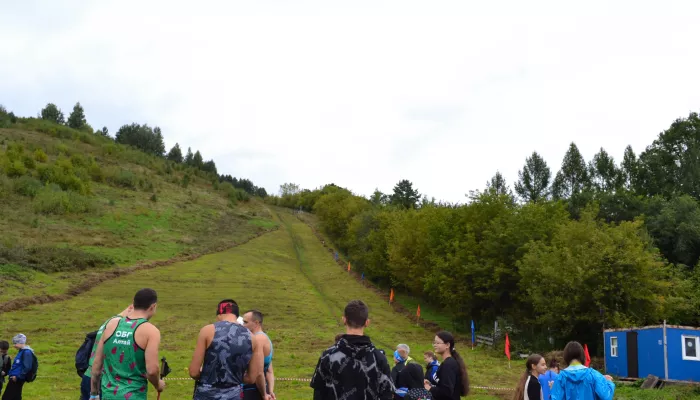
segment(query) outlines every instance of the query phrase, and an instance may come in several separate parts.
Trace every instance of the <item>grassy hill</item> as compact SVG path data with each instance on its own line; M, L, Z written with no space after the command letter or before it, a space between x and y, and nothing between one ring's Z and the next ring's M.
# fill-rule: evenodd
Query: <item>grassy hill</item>
M80 381L73 368L73 356L86 334L129 303L135 291L148 285L159 292L159 312L153 320L163 334L161 351L174 369L163 399L181 399L190 397L193 385L186 372L199 328L213 320L215 304L223 298L233 297L245 308L260 308L266 315L266 328L275 345L275 373L282 378L310 378L319 355L343 329L340 318L346 301L359 298L370 304L372 324L367 332L378 346L389 351L399 343L409 343L416 358L431 347L433 333L387 303L385 295L359 282L338 266L309 225L286 210L270 207L229 185L220 185L211 175L153 157L93 135L29 120L15 129L0 129L0 334L0 338L9 340L16 332L26 333L41 362L38 381L25 386L25 397L36 399L75 399ZM458 345L468 364L475 399L509 398L510 392L476 388L480 386L513 388L521 371L521 363L515 360L511 369L502 355L480 349L470 351L466 342ZM620 389L618 399L692 398L692 390L678 389L646 393L633 388ZM275 392L283 399L311 398L308 382L281 379ZM453 321L440 311L423 304L423 317L449 329ZM401 295L397 301L412 310L419 300Z
M23 297L57 296L73 290L83 282L101 279L100 274L146 262L200 254L223 249L276 227L268 212L246 194L228 184L219 184L215 176L161 159L115 143L109 139L36 120L31 120L15 129L0 129L0 275L4 283L0 287L0 304Z

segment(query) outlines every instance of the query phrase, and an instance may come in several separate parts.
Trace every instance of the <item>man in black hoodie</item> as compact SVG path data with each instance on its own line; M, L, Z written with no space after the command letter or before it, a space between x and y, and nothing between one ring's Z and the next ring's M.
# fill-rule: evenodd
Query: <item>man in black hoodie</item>
M364 335L364 328L369 325L368 308L366 304L359 300L348 302L344 312L343 321L347 331L336 344L324 351L319 360L310 385L314 390L314 400L349 400L362 399L391 400L395 389L390 376L391 371L385 356L372 343L369 337Z

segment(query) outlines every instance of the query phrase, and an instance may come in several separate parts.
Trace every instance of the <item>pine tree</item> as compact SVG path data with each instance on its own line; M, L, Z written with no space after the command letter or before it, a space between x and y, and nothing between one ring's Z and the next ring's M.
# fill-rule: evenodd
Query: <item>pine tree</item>
M193 159L194 157L190 147L188 147L188 150L184 160L185 164L190 165L188 166L193 166Z
M546 200L549 196L549 187L551 176L551 172L546 162L537 152L533 152L531 156L527 158L523 170L518 172L519 180L515 185L515 190L522 200L528 202L536 202Z
M621 185L621 174L615 163L613 158L602 148L594 157L590 163L589 168L592 186L597 192L610 192L620 187Z
M82 129L87 123L83 108L78 101L75 105L67 121L68 126L74 129Z
M169 152L167 156L167 159L174 162L178 163L182 163L183 161L183 155L178 143L177 142Z
M48 103L46 107L41 110L41 119L50 121L59 124L65 124L64 115L60 109L56 105L52 103Z
M572 142L563 159L561 169L557 174L553 186L553 193L555 198L562 199L568 199L582 192L590 187L590 179L587 167L584 159L574 142Z
M400 180L394 188L394 192L391 198L391 203L402 207L407 209L412 208L416 208L418 201L422 198L418 190L414 189L411 182L407 180Z

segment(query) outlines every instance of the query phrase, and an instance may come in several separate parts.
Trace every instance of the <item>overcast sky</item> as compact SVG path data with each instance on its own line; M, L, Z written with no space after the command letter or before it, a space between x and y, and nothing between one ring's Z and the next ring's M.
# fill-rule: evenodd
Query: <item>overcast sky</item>
M309 189L331 182L367 196L377 187L388 193L399 179L410 179L421 192L449 202L463 202L468 191L480 188L499 169L511 186L528 155L538 150L556 174L569 143L574 140L588 161L602 146L619 160L628 143L639 153L677 118L700 109L700 1L585 1L576 6L560 1L328 1L128 1L0 0L0 103L21 116L35 115L48 102L55 102L67 116L76 100L84 106L88 121L95 129L106 125L113 135L122 124L137 122L161 126L168 149L177 142L215 160L220 173L246 178L274 193L282 182L295 182Z

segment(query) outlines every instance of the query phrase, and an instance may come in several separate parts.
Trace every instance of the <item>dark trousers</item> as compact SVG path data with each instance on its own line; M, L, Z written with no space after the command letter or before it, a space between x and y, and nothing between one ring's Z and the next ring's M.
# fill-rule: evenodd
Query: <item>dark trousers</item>
M91 378L89 377L84 375L82 378L81 385L80 390L81 388L81 395L80 400L89 400L91 391ZM101 392L100 394L100 399L101 397Z
M13 382L11 379L8 383L2 398L2 400L22 400L22 389L25 382L21 381Z

